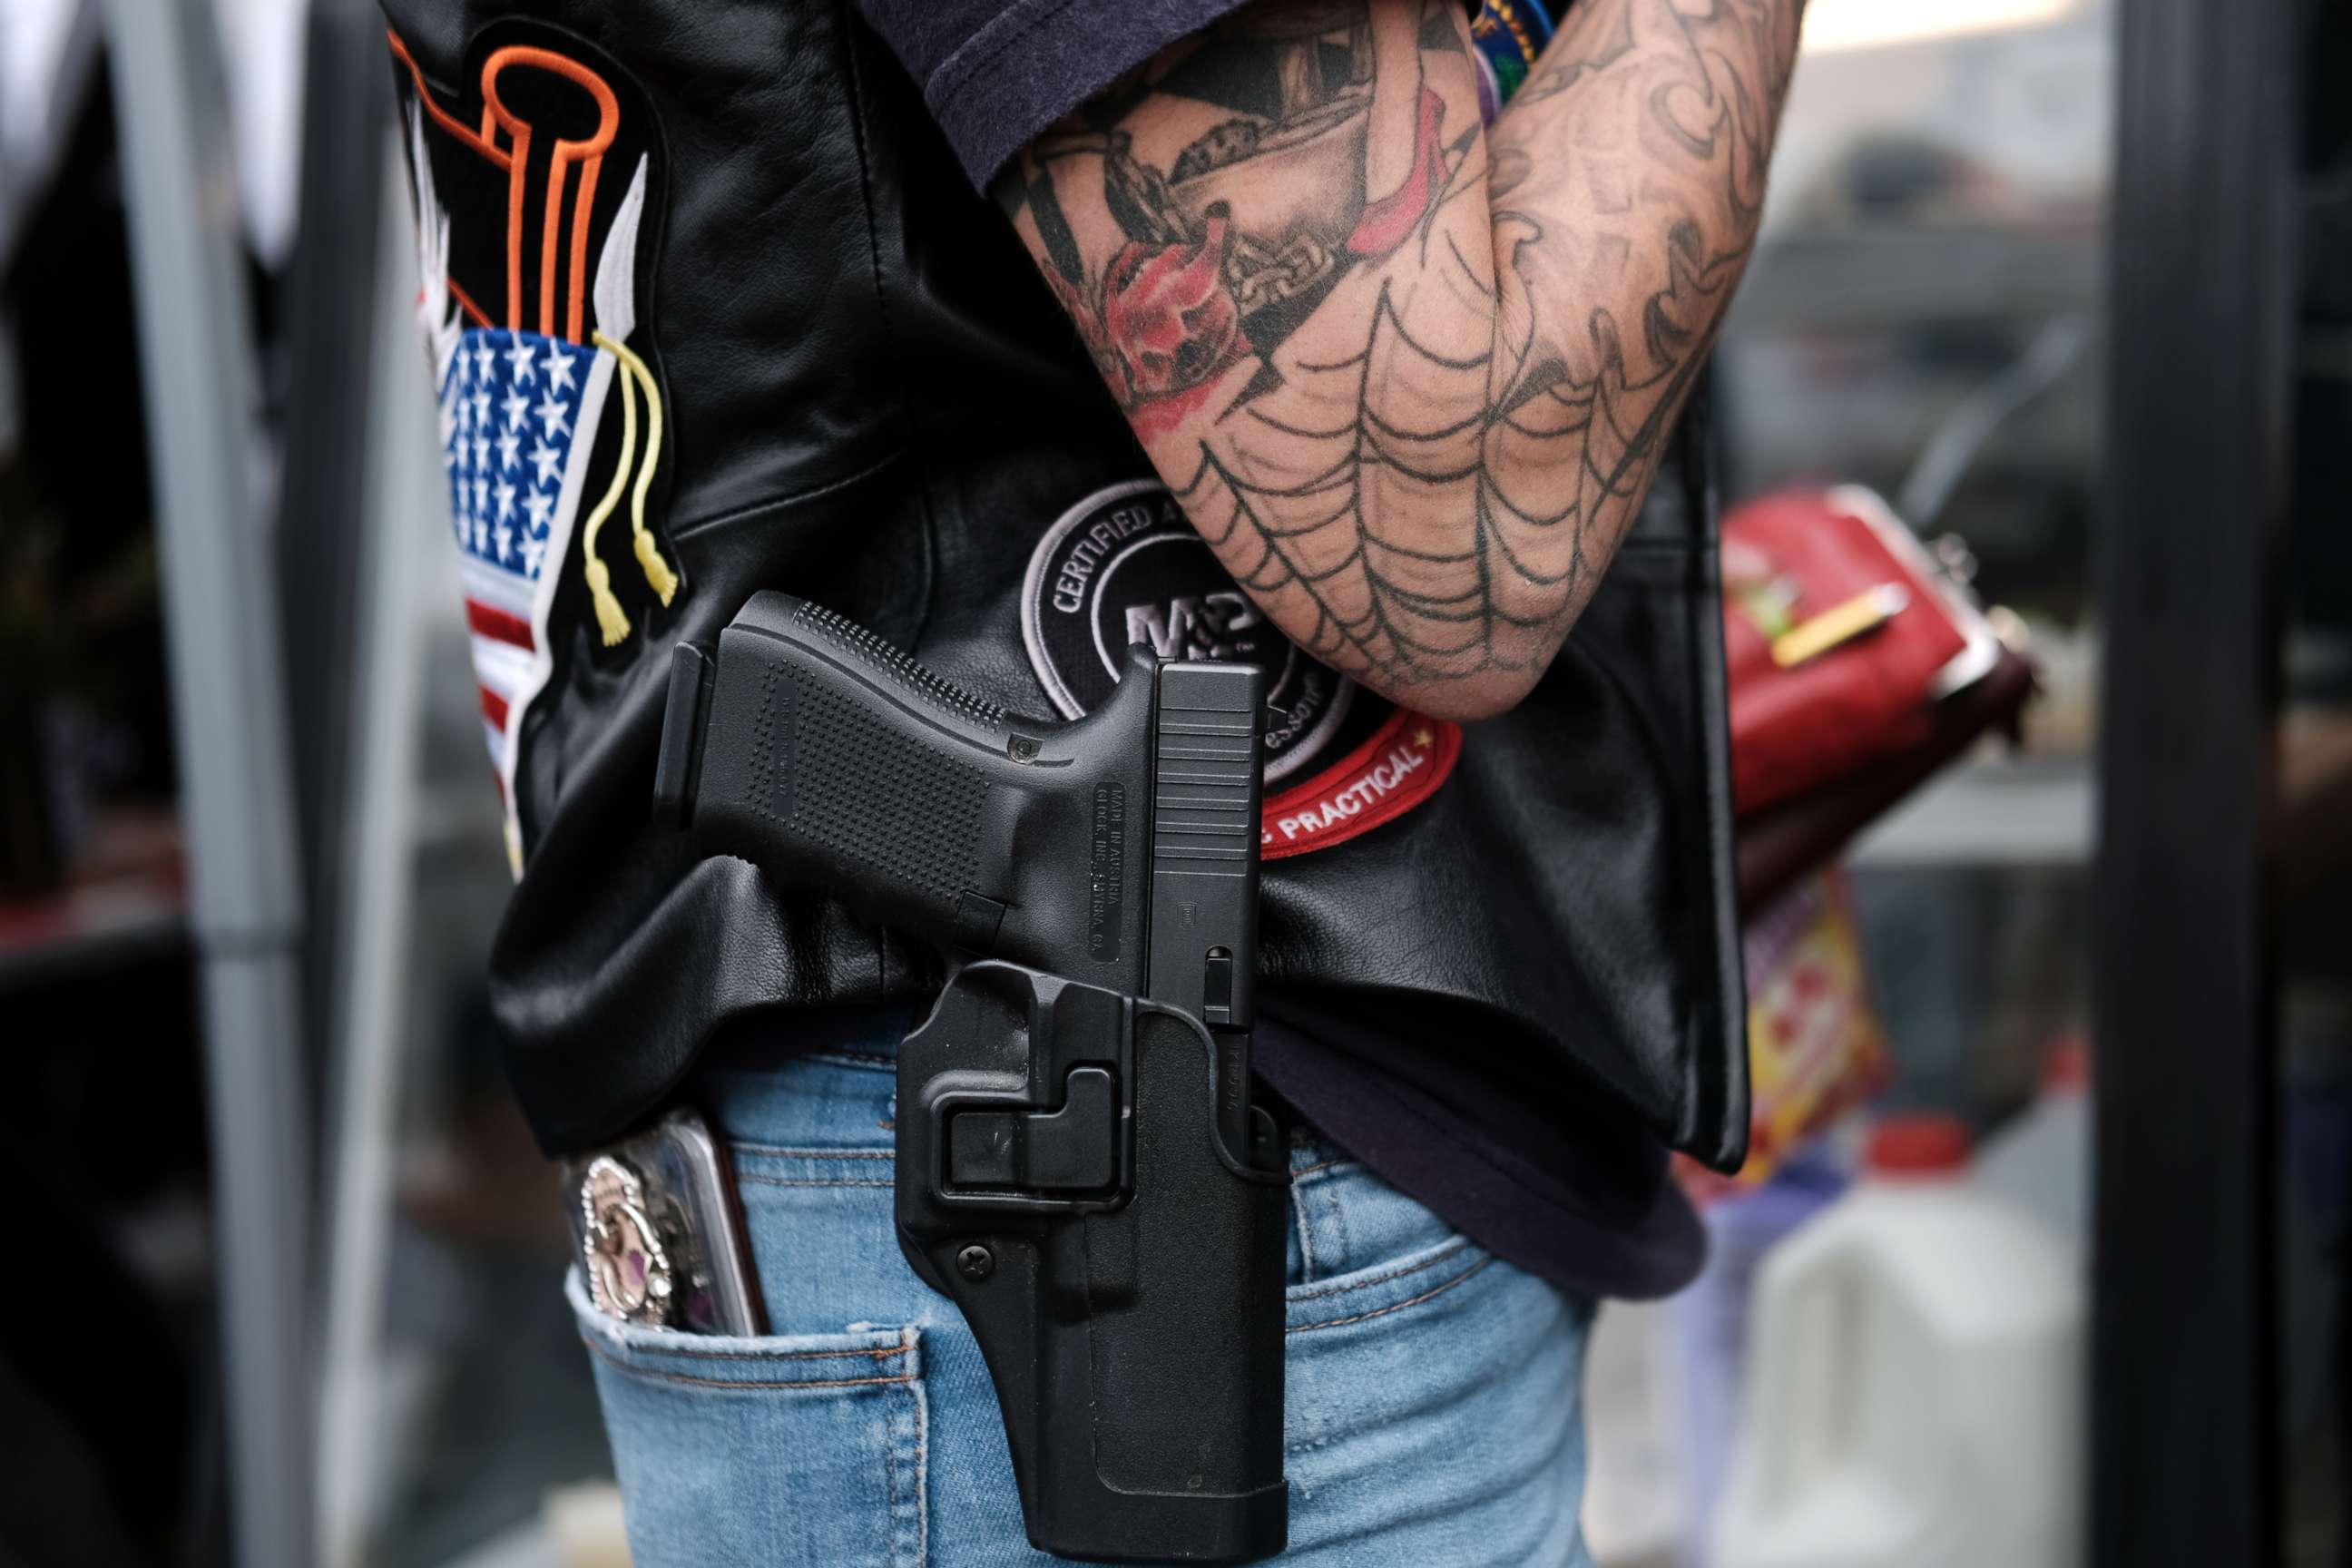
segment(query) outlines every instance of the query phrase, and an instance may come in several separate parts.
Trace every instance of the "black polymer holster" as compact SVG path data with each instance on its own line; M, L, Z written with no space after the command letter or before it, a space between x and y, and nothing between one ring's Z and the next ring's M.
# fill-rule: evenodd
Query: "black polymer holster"
M1067 724L1019 717L960 690L853 622L779 593L751 599L710 650L684 645L675 654L655 798L660 819L799 885L818 887L876 922L929 939L964 962L898 1056L896 1216L902 1249L919 1276L956 1301L980 1342L999 1397L1031 1542L1060 1556L1132 1562L1250 1563L1282 1551L1288 1515L1282 1464L1286 1152L1273 1116L1251 1099L1249 1039L1255 963L1264 677L1249 665L1161 662L1137 647L1108 702Z

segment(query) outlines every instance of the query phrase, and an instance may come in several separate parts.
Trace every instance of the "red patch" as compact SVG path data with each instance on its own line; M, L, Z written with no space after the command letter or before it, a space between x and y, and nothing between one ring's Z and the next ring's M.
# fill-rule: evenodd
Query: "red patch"
M1457 724L1399 709L1364 742L1325 771L1265 801L1262 815L1262 858L1276 859L1344 842L1402 815L1432 795L1446 781L1461 752L1462 732Z

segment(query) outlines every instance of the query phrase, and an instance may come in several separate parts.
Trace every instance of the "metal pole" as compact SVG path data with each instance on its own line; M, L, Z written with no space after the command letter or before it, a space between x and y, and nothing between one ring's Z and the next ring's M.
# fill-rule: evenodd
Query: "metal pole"
M275 552L286 646L286 693L307 926L303 971L305 1040L325 1047L337 1031L335 967L350 937L336 918L365 894L347 885L355 867L350 842L366 825L346 809L365 709L352 703L361 622L367 599L379 591L365 571L360 517L373 390L366 374L378 304L379 209L393 120L383 13L372 0L310 0L306 26L301 120L300 225L279 297L288 378ZM322 1128L332 1115L322 1098L312 1108ZM310 1086L317 1090L331 1070L318 1063ZM336 1157L330 1146L316 1152L322 1163ZM395 233L407 233L404 205ZM398 289L403 274L383 279Z
M108 37L126 188L147 417L154 455L163 600L208 1065L219 1316L227 1408L231 1519L240 1568L311 1568L310 1456L306 1436L310 1349L304 1312L307 1165L299 1073L298 884L274 572L252 489L256 416L232 160L207 10L182 0L108 0Z
M2120 9L2116 163L2112 226L2107 447L2099 589L2106 619L2094 999L2098 1049L2095 1288L2093 1527L2095 1562L2117 1568L2228 1564L2266 1568L2279 1561L2276 1391L2274 983L2264 831L2273 816L2279 546L2286 516L2295 7L2219 0L2128 0Z
M338 949L329 1178L331 1182L320 1427L320 1562L327 1568L357 1568L379 1511L370 1481L380 1471L380 1392L375 1373L386 1300L413 912L426 647L418 609L418 567L441 542L438 530L421 525L442 503L436 414L408 287L415 259L397 144L382 133L372 140L387 174L375 184L383 212L365 296L377 302L363 354L348 370L369 410L356 520L365 593L356 603L355 654L348 696L353 713L353 757L341 805L352 826Z

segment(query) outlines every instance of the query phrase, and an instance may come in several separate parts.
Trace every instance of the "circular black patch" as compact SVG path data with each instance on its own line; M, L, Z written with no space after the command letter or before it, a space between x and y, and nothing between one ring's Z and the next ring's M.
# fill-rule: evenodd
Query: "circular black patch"
M1029 563L1023 598L1024 636L1033 668L1061 715L1075 719L1091 710L1113 689L1127 647L1148 642L1162 658L1252 661L1266 671L1268 701L1284 715L1267 735L1266 778L1274 782L1307 767L1350 730L1349 710L1364 706L1356 685L1298 650L1234 582L1163 485L1152 479L1113 486L1088 497L1066 512L1041 539Z

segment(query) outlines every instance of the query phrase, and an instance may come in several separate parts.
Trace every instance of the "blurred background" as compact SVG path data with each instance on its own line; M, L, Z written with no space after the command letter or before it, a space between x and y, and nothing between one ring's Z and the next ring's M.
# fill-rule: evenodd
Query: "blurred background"
M1604 1568L1860 1568L1916 1519L1941 1519L1942 1563L2352 1563L2345 1491L2352 1375L2352 7L2322 0L1812 0L1759 250L1718 353L1714 402L1727 513L1768 532L1795 507L1855 516L1864 486L1999 647L2014 685L1940 696L1941 738L1821 822L1759 811L1741 823L1760 1157L1738 1183L1689 1177L1717 1244L1706 1277L1673 1303L1603 1310L1590 1377L1594 1461L1586 1530ZM555 1285L567 1248L553 1183L504 1093L482 973L509 877L480 742L428 392L410 316L411 244L378 16L356 0L0 0L0 1167L16 1279L0 1298L0 1563L530 1568L625 1561L588 1369ZM1905 1317L1905 1289L1940 1271L1970 1281L1970 1311ZM1732 613L1766 615L1790 575L1768 565ZM1922 1394L1958 1366L1983 1396L1949 1409Z

